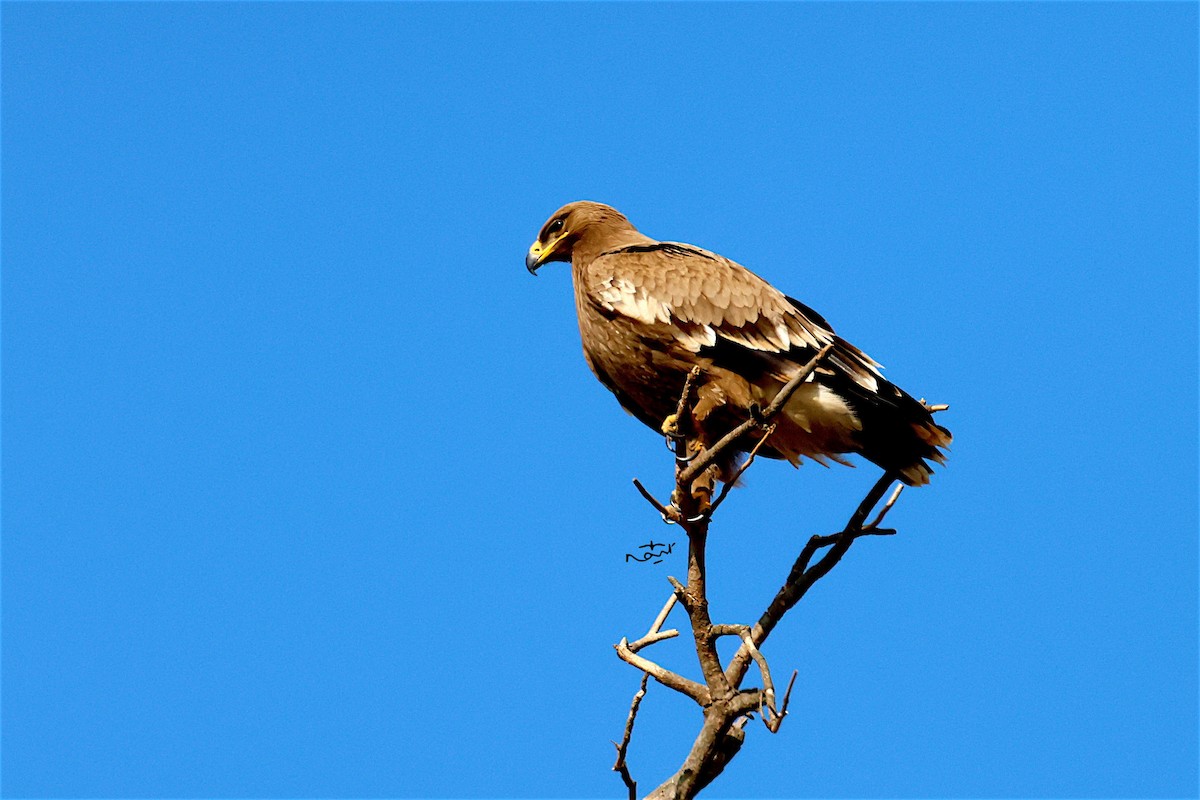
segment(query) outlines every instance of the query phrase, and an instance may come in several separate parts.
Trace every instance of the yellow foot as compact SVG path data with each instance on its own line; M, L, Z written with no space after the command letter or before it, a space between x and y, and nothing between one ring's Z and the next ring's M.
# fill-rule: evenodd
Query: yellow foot
M678 438L681 434L678 422L678 418L676 414L670 414L664 421L661 427L661 431L666 436Z

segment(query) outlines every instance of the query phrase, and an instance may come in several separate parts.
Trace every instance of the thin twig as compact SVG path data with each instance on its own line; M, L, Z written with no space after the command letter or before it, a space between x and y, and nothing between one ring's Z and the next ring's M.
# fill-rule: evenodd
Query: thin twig
M674 597L684 606L685 610L690 612L689 608L691 601L686 589L675 577L668 575L667 579L674 589Z
M675 628L663 632L661 629L671 611L678 600L677 596L673 592L645 635L629 645L630 650L635 653L644 648L657 642L676 637L680 634Z
M743 645L748 648L750 655L759 668L763 681L762 699L760 703L760 708L765 708L767 712L763 713L764 722L769 724L770 720L778 716L774 702L775 697L774 686L768 664L765 658L754 644L747 626L741 633Z
M648 635L656 633L660 630L674 607L678 599L676 595L672 593L655 619L648 631Z
M633 478L633 483L641 494L660 514L665 522L669 524L673 524L679 521L679 510L673 506L669 507L663 504L652 495L641 483L637 478Z
M767 727L773 733L777 733L784 718L787 716L791 693L798 674L798 670L794 670L788 684L778 715L771 721L767 721Z
M679 629L668 629L668 630L646 635L636 641L629 644L629 649L635 653L649 646L661 641L678 637L679 633Z
M740 636L745 632L750 630L749 626L736 624L717 624L712 626L710 633L715 638L726 636Z
M631 738L632 732L639 706L646 693L649 677L649 673L643 673L640 687L632 700L624 731L622 742L618 745L614 742L617 748L617 758L611 770L620 772L623 781L628 789L629 800L637 800L636 788L638 784L632 778L626 762L627 753Z
M896 529L875 527L871 528L864 528L857 531L842 531L834 534L822 535L815 535L810 538L809 543L814 548L814 552L828 546L833 545L848 539L854 540L866 536L891 536L897 533Z
M695 390L695 386L702 372L700 366L694 366L687 375L679 400L675 416L675 422L677 426L682 426L682 420L690 418L690 408ZM682 438L686 436L687 431L681 428L678 432L678 436L672 438Z
M882 520L894 505L905 487L903 483L895 485L897 486L885 504L874 519L864 527L864 530L873 529L877 529Z

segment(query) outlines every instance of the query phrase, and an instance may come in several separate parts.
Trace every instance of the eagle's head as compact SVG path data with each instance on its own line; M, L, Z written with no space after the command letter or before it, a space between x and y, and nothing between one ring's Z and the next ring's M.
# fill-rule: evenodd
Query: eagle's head
M615 234L631 232L636 233L636 229L625 216L610 206L592 201L575 201L564 206L552 214L542 227L537 238L528 251L525 262L527 268L531 274L536 274L537 269L546 263L556 261L570 262L577 245L606 241Z

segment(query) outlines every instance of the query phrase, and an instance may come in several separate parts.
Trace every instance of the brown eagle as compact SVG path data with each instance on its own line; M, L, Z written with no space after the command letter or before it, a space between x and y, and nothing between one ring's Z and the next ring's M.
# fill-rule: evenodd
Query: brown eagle
M883 378L875 361L836 334L823 317L732 260L692 245L657 241L641 233L618 210L604 204L582 201L563 206L543 225L525 260L531 274L548 261L570 261L583 350L589 367L629 413L656 430L674 413L687 375L695 365L703 368L694 413L702 441L710 444L748 418L754 407L766 407L793 375L827 343L834 348L784 406L760 454L798 464L804 456L826 465L829 459L847 464L840 454L858 453L911 485L927 484L931 471L928 461L942 462L952 434L934 421L926 406ZM734 465L726 464L721 477L727 480Z

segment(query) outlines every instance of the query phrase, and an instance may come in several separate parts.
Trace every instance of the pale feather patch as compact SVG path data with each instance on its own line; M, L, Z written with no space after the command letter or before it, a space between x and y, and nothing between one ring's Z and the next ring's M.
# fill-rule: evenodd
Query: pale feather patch
M923 462L920 461L915 464L900 470L900 475L913 486L920 486L927 485L932 473L929 467Z
M782 321L778 321L775 326L776 336L781 345L780 350L785 352L791 348L791 342L787 325Z
M676 327L676 339L690 351L697 352L703 347L710 347L716 344L716 334L712 327L707 325L700 326Z
M651 296L644 288L637 286L625 277L613 277L602 283L597 294L603 307L634 319L644 324L665 323L671 321L671 310L667 303Z
M809 381L798 388L789 400L784 409L788 418L805 431L809 433L818 428L839 431L857 431L862 429L862 423L842 398L826 386Z

